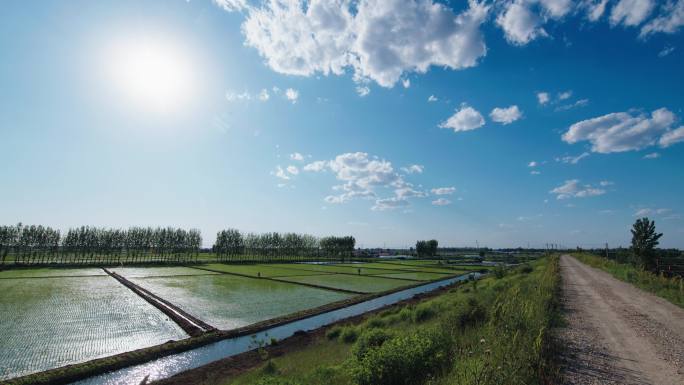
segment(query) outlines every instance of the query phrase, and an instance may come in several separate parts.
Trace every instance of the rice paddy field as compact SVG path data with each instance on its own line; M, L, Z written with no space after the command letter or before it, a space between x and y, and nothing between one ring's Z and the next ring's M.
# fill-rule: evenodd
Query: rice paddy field
M216 275L133 278L132 282L172 302L177 306L217 328L227 330L237 328L258 322L312 308L351 297L349 294L264 279L249 278L225 274Z
M7 278L5 273L0 281L0 380L159 344L169 340L187 338L186 334L163 314L109 276L87 275L88 272L68 269L70 271L56 271L46 276L60 276L60 278Z
M174 321L100 268L23 268L0 271L0 381L11 378L160 344L189 337ZM439 268L437 264L426 261L397 261L390 263L310 264L306 263L254 264L241 265L213 263L190 266L118 267L110 270L216 328L229 330L292 314L367 293L378 293L465 273L468 269Z

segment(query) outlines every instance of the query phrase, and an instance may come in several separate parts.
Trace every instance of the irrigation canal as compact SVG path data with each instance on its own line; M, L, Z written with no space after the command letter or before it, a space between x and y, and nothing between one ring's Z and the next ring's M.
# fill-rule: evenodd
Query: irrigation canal
M83 385L108 384L114 385L127 384L138 384L145 379L149 381L161 380L182 372L200 367L219 360L255 349L255 341L267 341L271 338L281 340L291 336L298 331L309 331L322 327L340 320L352 317L411 298L415 295L430 292L444 286L469 279L471 275L477 280L482 274L473 272L461 276L433 282L407 289L342 308L295 321L271 328L257 333L219 341L191 350L159 358L151 361L91 377L74 383Z

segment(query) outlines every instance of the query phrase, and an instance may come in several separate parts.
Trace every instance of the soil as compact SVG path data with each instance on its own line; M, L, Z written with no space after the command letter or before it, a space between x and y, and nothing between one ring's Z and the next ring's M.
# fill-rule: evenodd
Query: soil
M560 333L560 339L566 349L561 358L563 384L569 385L582 384L625 384L684 385L684 310L666 300L641 290L628 283L616 279L606 272L587 266L571 256L563 255L560 261L563 284L563 303L568 324Z

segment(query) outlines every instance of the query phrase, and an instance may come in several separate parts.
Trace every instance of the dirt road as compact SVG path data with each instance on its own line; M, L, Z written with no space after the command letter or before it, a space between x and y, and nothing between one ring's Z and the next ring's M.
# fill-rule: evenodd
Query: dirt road
M583 264L571 256L561 256L561 268L563 280L563 295L568 325L561 333L561 339L566 349L563 371L564 384L621 384L684 385L684 309L614 278L607 273Z

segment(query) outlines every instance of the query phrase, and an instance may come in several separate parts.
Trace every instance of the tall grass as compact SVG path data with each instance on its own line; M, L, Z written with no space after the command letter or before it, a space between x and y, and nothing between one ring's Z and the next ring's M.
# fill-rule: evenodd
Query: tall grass
M472 384L484 385L505 384L550 384L558 377L553 360L555 352L551 331L560 321L558 309L559 279L558 257L549 257L533 263L530 267L510 270L500 278L493 275L481 281L465 284L442 295L415 305L393 308L374 316L360 324L333 328L317 342L303 349L275 358L269 365L279 368L276 375L257 370L237 378L226 379L223 383L242 384L282 385L286 384L397 385L429 384L433 385ZM344 338L352 329L356 338Z
M684 279L681 277L667 277L642 270L629 264L625 264L594 255L585 253L577 253L573 254L577 259L590 266L598 268L611 274L616 278L632 284L640 288L663 298L681 307L684 307Z

